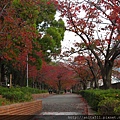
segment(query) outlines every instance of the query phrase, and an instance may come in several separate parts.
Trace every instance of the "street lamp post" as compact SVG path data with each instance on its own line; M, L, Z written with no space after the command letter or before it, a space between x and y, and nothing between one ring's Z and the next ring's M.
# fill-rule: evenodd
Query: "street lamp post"
M27 88L28 86L28 53L27 55Z

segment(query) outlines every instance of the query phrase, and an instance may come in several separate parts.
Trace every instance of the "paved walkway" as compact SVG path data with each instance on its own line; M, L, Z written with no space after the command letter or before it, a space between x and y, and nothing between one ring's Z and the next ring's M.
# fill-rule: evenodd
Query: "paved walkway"
M43 109L42 110L38 115L39 116L34 116L36 117L32 120L66 120L73 119L70 117L74 117L70 115L87 115L91 114L88 112L90 112L89 107L86 102L82 97L82 96L76 94L66 93L67 94L59 95L50 95L50 96L46 98L44 98L40 99L42 100ZM75 120L77 120L76 118Z

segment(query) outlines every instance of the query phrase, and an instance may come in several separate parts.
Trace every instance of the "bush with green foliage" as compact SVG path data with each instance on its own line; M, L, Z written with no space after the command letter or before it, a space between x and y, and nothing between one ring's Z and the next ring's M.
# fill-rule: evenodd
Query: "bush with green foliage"
M80 94L86 99L89 104L93 109L93 110L97 111L98 109L98 103L104 98L101 97L99 92L98 91L88 90L82 90L84 91L80 91Z
M46 90L40 90L35 88L25 87L15 87L17 88L14 87L10 88L0 87L0 93L3 97L4 98L5 98L11 102L18 102L31 101L32 99L32 94L36 94L45 93L48 91Z
M60 91L60 94L63 94L64 92L65 91Z
M9 105L10 103L10 101L9 101L4 98L0 98L0 106Z
M2 95L2 93L9 91L9 88L5 87L1 87L0 85L0 95Z
M27 87L22 87L21 90L22 91L26 93L29 92L32 94L34 94L47 93L49 91L46 90L40 90L36 88L31 88L29 87L25 88Z
M120 90L118 89L111 89L105 90L95 89L97 90L92 89L90 90L84 90L77 92L80 94L86 99L88 103L94 110L98 112L98 114L103 115L116 115L120 114Z
M10 100L12 102L18 102L31 101L32 100L32 96L31 93L25 93L21 91L10 91L12 92L9 91L2 94L2 96L8 100Z
M120 115L120 108L119 110L120 106L120 101L111 97L109 98L107 98L99 102L98 107L98 113L102 115Z

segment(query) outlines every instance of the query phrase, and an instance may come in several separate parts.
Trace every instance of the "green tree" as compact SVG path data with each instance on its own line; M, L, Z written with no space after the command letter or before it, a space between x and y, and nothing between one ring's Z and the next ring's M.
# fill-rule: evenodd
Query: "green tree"
M61 40L63 40L64 32L65 31L64 28L64 22L61 20L58 21L54 20L51 22L51 26L49 27L44 31L45 35L40 39L39 40L41 47L45 56L44 55L45 60L50 61L51 59L51 57L54 57L55 59L56 55L60 54L61 50Z
M1 22L0 26L0 61L1 73L3 70L3 68L7 68L8 71L14 71L12 67L12 69L6 64L5 66L4 61L5 61L12 65L15 64L19 66L22 63L24 63L24 70L26 70L25 65L27 61L26 60L27 54L32 59L29 59L29 64L34 65L38 66L37 67L36 69L40 69L42 57L47 59L51 57L53 53L60 51L60 42L63 38L64 32L64 24L62 20L56 21L54 16L56 13L56 9L54 1L46 0L11 0L9 1L3 0L1 1L0 2L0 24ZM52 36L50 37L54 39L52 39L52 44L50 43L51 39L49 38L48 37L47 47L46 45L46 41L43 41L46 35ZM15 67L15 72L13 72L14 76L16 72L20 75L21 75L20 70L17 71L17 67ZM48 50L50 50L51 54L49 53L48 55ZM3 78L4 78L5 73L2 74ZM58 35L56 37L55 33L56 34ZM21 63L20 59L21 60L23 61Z

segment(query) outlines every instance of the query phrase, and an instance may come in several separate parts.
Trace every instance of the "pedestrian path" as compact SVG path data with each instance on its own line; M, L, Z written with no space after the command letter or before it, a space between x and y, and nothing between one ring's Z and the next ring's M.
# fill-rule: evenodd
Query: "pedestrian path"
M36 116L35 115L36 120L69 120L68 116L69 117L72 117L73 115L75 116L88 115L88 108L87 104L80 95L68 93L60 95L50 95L50 96L46 98L42 98L41 101L42 99L42 108L43 108L41 112Z

